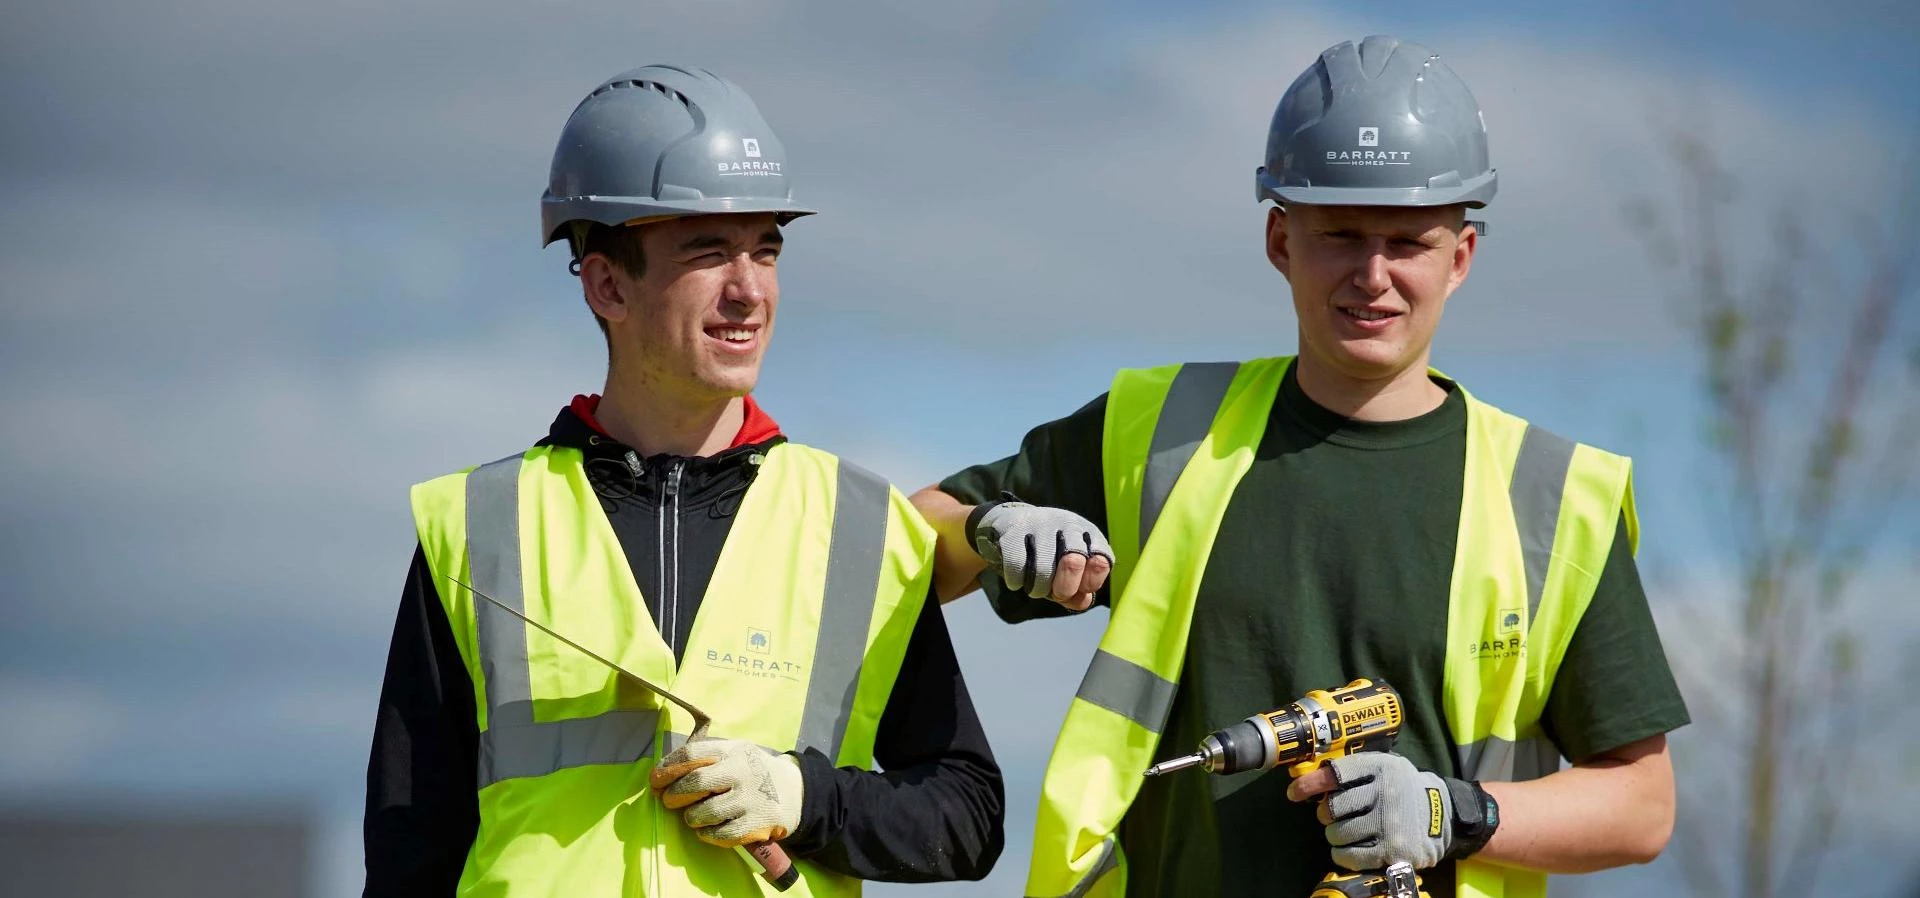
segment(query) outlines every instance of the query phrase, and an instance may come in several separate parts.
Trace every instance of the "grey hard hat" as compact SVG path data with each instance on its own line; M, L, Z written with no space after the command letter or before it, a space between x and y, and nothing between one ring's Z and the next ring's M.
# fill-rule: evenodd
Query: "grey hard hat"
M553 156L548 187L541 200L543 246L563 237L570 222L587 221L615 226L639 218L739 212L774 212L782 223L815 212L792 201L785 150L745 90L708 70L651 64L613 76L582 100L566 123Z
M1278 104L1269 131L1264 164L1256 173L1256 199L1310 205L1438 206L1461 203L1482 207L1496 194L1496 173L1490 165L1484 116L1468 87L1437 55L1419 44L1379 35L1330 47L1291 85Z

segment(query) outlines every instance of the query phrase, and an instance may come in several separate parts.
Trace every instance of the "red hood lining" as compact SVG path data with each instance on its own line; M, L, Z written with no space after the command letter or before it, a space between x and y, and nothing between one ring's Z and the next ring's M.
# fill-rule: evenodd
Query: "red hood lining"
M782 435L779 425L749 396L744 397L744 418L741 426L728 448L757 443ZM572 398L569 408L591 428L604 436L610 436L596 419L595 414L602 397L598 394L579 394Z

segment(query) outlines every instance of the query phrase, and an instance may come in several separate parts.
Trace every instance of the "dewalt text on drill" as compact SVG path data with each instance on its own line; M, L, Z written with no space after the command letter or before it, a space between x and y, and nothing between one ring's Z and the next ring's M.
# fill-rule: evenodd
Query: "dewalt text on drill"
M1229 774L1283 766L1296 779L1325 765L1330 760L1364 751L1389 751L1405 717L1398 693L1385 683L1360 678L1337 690L1314 690L1283 708L1255 715L1205 737L1197 751L1153 765L1145 773L1152 776L1197 766L1213 774ZM1308 898L1425 898L1411 864L1399 861L1383 871L1350 872L1338 871L1327 874Z

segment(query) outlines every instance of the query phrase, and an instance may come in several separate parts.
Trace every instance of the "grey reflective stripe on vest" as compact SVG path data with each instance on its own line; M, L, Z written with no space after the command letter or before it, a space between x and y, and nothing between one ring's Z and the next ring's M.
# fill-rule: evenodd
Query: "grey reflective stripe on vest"
M1560 510L1576 444L1537 426L1528 425L1518 452L1510 485L1510 500L1519 537L1526 577L1529 631L1537 616L1552 555ZM1469 779L1493 781L1520 781L1540 778L1559 769L1559 752L1548 739L1522 739L1515 743L1495 736L1457 748L1462 772Z
M1086 876L1071 889L1057 898L1082 898L1106 875L1118 867L1118 855L1115 835L1109 835L1103 840L1100 850L1102 855ZM1054 896L1031 896L1031 898L1054 898Z
M656 709L621 709L591 717L542 723L493 725L482 736L480 748L481 785L514 778L542 776L560 770L589 765L632 762L650 754L661 713Z
M650 753L658 722L657 709L618 709L592 717L535 723L527 647L528 625L482 600L475 600L474 608L478 654L488 706L488 728L479 735L478 787L483 788L506 779L538 776L577 766L634 762ZM474 588L524 613L518 505L518 482L523 456L516 455L478 467L466 478L466 521L470 574Z
M1510 487L1510 499L1520 538L1527 580L1528 606L1528 628L1537 616L1552 552L1565 485L1576 443L1538 427L1528 425L1516 459Z
M1456 746L1464 778L1478 781L1515 782L1541 778L1556 771L1559 766L1560 755L1555 745L1545 738L1523 739L1515 742L1495 737L1489 737L1470 745Z
M1239 367L1237 362L1185 363L1176 374L1156 420L1141 487L1139 545L1144 546L1175 484L1207 434Z
M1095 655L1077 693L1077 697L1125 717L1153 733L1161 731L1173 701L1176 685L1142 666L1100 649Z
M518 476L523 457L516 455L483 465L471 472L465 481L466 523L471 586L524 614L518 514ZM533 720L525 624L478 598L474 602L479 655L489 712L489 726L530 724ZM483 784L487 781L483 766Z
M836 762L851 718L879 584L887 533L890 487L884 479L842 459L837 463L836 494L830 540L826 581L804 711L796 746L797 750L816 749Z
M1238 371L1239 362L1186 363L1176 373L1156 420L1142 481L1139 544L1143 548L1175 484L1208 432ZM1176 685L1138 664L1100 650L1091 661L1076 697L1121 715L1155 734L1161 731L1170 709Z

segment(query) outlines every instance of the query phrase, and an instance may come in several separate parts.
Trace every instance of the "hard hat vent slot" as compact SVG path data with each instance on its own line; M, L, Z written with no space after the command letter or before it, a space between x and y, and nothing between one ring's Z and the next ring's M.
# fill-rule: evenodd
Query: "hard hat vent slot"
M656 82L637 80L627 80L608 83L588 96L590 98L615 89L630 88L650 89L672 99L683 107L691 107L690 103L684 94L662 84Z

